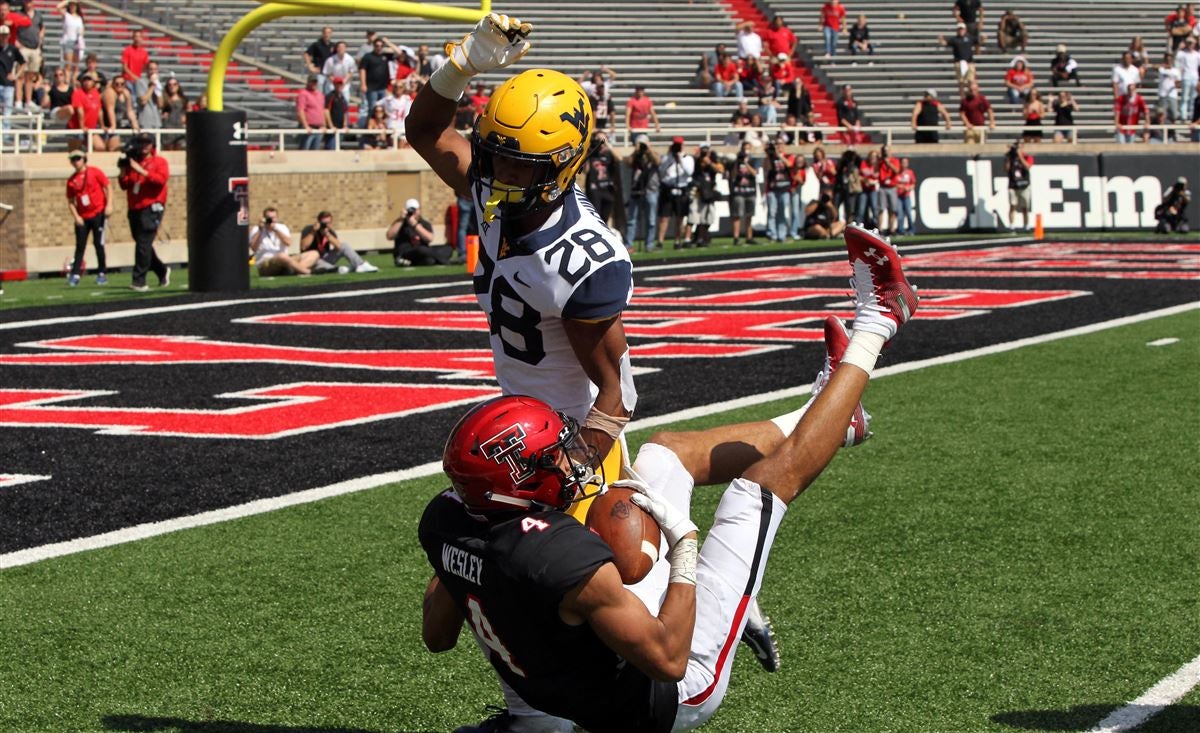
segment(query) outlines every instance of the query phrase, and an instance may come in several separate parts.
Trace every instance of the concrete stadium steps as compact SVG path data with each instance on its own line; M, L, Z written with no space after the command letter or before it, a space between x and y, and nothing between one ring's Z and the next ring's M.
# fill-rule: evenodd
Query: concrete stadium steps
M934 88L957 122L958 97L949 49L938 46L938 35L954 35L953 3L948 0L932 2L845 2L848 25L865 12L876 52L873 56L851 57L847 51L847 34L842 32L837 57L825 61L823 36L818 28L822 0L772 0L766 4L772 12L782 13L821 72L837 85L852 84L868 124L908 127L912 107L926 88ZM1163 17L1174 8L1171 4L1146 0L1098 1L1077 0L1052 4L1026 1L986 3L983 28L988 48L976 58L977 76L982 89L995 108L999 125L1020 125L1023 121L1021 106L1008 103L1004 95L1003 77L1016 53L1001 54L995 44L997 24L1005 9L1012 9L1024 21L1031 38L1025 55L1047 106L1047 125L1054 120L1048 106L1055 89L1049 85L1049 64L1058 43L1065 43L1079 64L1083 87L1059 87L1071 91L1081 107L1075 117L1078 124L1112 125L1111 69L1134 36L1142 36L1153 64L1166 47ZM1156 98L1156 73L1151 69L1144 77L1142 92L1152 106ZM1081 133L1081 138L1112 138L1110 133Z

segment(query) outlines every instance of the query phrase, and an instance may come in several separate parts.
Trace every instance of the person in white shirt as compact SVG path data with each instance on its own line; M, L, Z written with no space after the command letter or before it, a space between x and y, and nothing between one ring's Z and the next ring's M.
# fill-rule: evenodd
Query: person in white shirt
M1181 72L1175 67L1173 56L1169 53L1165 53L1161 64L1157 67L1158 75L1158 86L1156 107L1163 112L1168 122L1176 122L1180 117L1180 90Z
M660 184L658 240L665 243L665 237L669 227L674 223L675 229L675 249L679 249L688 238L685 225L691 202L691 183L695 168L695 159L683 149L685 139L681 136L675 136L672 141L668 154L663 156L659 169Z
M405 82L397 80L393 82L391 90L392 94L380 103L386 111L388 129L393 133L393 137L402 144L405 139L405 123L412 105L412 98L407 92Z
M1122 54L1120 63L1113 67L1112 79L1114 99L1125 95L1130 83L1141 84L1141 72L1133 63L1132 54L1127 51Z
M1175 56L1175 67L1180 72L1181 84L1180 107L1183 115L1188 116L1192 111L1197 92L1197 85L1200 80L1200 52L1196 36L1188 37Z
M263 219L249 231L249 248L255 259L260 276L296 275L307 275L311 273L311 267L319 255L314 251L303 253L294 258L288 253L292 243L291 230L278 220L278 213L276 207L268 207L263 212Z
M746 21L739 26L736 36L738 52L739 58L756 58L762 56L763 42L761 38L754 30L754 25L751 21Z
M321 73L328 81L336 77L340 77L347 80L341 91L349 105L353 82L358 76L358 67L355 58L347 52L347 44L343 41L336 44L335 54L326 59ZM333 89L331 85L330 89L324 90L326 94Z
M73 80L83 58L86 47L84 36L84 24L81 3L63 0L56 5L58 10L62 12L63 23L60 44L63 61L67 70L67 78Z

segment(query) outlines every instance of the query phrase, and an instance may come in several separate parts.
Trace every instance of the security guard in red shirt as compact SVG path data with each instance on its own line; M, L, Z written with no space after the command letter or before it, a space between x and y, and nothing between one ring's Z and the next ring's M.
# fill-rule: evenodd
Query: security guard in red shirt
M125 149L125 154L118 160L120 188L127 193L130 230L136 245L131 288L139 292L147 292L146 275L152 270L158 277L161 286L166 287L170 281L170 268L159 259L153 247L165 210L169 172L168 160L157 154L153 136L142 132L130 140Z
M92 235L97 257L96 284L101 285L107 284L106 265L105 234L107 217L112 214L112 184L101 169L88 166L85 151L75 150L68 155L74 171L66 183L66 196L75 226L75 251L67 284L72 287L78 285L82 274L83 258L89 233Z

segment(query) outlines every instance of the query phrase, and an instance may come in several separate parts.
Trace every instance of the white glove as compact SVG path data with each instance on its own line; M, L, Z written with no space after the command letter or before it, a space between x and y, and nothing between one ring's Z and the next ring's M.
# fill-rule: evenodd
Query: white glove
M613 487L631 489L635 492L631 497L632 502L648 513L657 522L665 537L669 548L674 548L685 535L698 530L687 514L676 508L662 498L650 495L648 485L639 480L624 479L609 484Z
M446 43L445 53L449 61L462 73L471 76L509 66L527 53L531 45L526 39L533 29L531 24L506 15L492 13L479 21L475 29L458 42Z

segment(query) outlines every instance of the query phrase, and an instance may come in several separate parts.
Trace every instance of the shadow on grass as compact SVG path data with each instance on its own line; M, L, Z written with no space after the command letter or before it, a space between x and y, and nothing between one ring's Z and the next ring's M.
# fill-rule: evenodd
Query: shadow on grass
M1018 729L1038 731L1088 731L1115 711L1126 706L1122 704L1097 705L1078 705L1066 710L1028 710L997 713L990 718L992 722ZM1200 705L1172 705L1160 710L1155 706L1130 706L1130 717L1140 717L1145 713L1152 715L1137 729L1149 731L1178 731L1182 733L1193 733L1200 730ZM1139 712L1140 707L1148 708Z
M109 715L102 718L102 722L107 730L139 733L143 732L186 733L385 733L381 731L359 728L320 726L298 726L261 724L242 721L220 720L190 720L181 718L135 715ZM401 731L400 733L437 733L433 731Z

